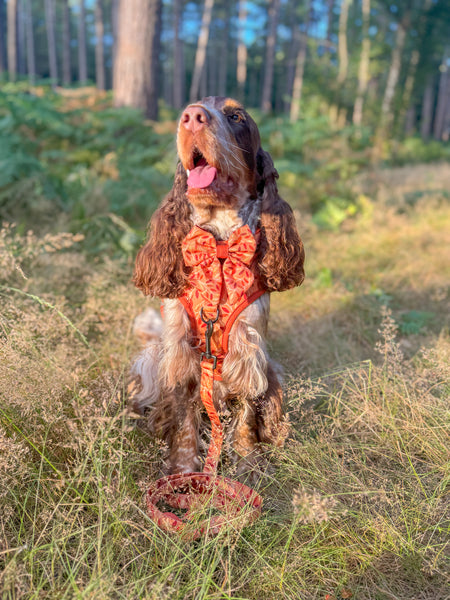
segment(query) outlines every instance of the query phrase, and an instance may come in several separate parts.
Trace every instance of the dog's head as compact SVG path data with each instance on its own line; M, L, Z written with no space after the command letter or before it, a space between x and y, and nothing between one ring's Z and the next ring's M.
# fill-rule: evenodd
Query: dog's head
M300 284L304 277L303 267L304 253L291 208L279 195L276 182L278 175L269 153L261 148L260 136L256 124L240 103L233 99L220 97L207 97L186 107L181 116L178 127L177 143L180 162L177 168L173 187L152 218L149 239L137 256L133 282L147 294L167 298L179 297L187 285L189 270L184 263L181 248L182 242L192 226L192 207L200 209L211 207L236 208L247 199L259 201L260 243L258 249L258 266L261 281L268 291L282 291Z
M257 125L239 102L230 98L218 97L207 97L186 107L179 120L177 140L178 153L182 164L187 174L187 197L194 206L232 206L243 196L256 197L258 180L257 159L261 144Z

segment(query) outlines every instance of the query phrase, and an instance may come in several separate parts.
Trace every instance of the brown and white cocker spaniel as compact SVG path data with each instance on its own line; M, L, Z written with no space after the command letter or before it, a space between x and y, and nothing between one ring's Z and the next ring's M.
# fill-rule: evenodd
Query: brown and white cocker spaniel
M214 246L229 239L233 233L247 225L256 242L256 250L249 266L260 290L255 299L238 314L227 334L227 351L221 358L221 377L214 383L214 404L224 424L228 448L241 476L256 465L262 444L283 445L287 430L282 411L282 392L279 366L269 358L264 340L269 316L270 292L286 290L301 284L304 278L304 251L290 206L279 196L276 183L278 175L270 155L261 148L260 136L256 124L240 103L229 98L208 97L187 107L182 114L178 126L177 143L179 159L173 187L151 219L149 238L137 255L133 283L147 295L162 298L162 328L150 309L136 320L135 330L147 343L132 365L131 404L136 412L143 413L147 407L152 430L164 439L168 446L168 471L173 473L199 471L201 459L209 422L202 405L199 392L201 343L199 332L181 299L192 286L190 276L194 268L185 258L183 243L195 226L213 237ZM222 265L227 256L218 254L218 260Z

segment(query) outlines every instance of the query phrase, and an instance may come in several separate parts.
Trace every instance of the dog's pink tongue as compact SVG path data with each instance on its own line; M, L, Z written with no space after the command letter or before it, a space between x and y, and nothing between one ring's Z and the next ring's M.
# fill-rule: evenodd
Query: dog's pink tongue
M188 187L193 188L198 188L202 189L206 188L211 185L217 175L217 171L215 167L209 166L204 158L199 162L198 166L191 170L187 180Z

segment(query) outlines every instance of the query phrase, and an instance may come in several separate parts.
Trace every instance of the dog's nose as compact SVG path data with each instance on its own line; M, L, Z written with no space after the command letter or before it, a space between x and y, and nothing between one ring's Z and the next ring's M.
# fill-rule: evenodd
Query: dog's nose
M193 133L195 133L201 130L205 127L209 125L210 120L210 116L208 112L201 106L196 105L194 106L190 106L186 108L181 117L181 123L185 128Z

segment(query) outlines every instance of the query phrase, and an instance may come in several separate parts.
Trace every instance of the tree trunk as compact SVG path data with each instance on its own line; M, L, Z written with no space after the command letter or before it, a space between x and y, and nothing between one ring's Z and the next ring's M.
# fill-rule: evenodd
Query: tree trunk
M119 0L111 0L111 31L113 40L112 53L112 70L114 70L114 65L116 57L117 46L118 28L118 18Z
M300 106L303 84L304 68L306 59L308 36L308 32L312 16L313 6L311 0L310 0L308 7L308 14L305 26L304 32L301 33L299 49L296 62L296 68L292 94L292 100L290 110L290 122L297 122L300 112Z
M95 52L96 66L96 85L99 90L105 90L105 75L104 52L104 33L103 10L102 0L96 0L95 9L95 18L96 40Z
M18 73L22 75L26 74L26 56L25 52L26 44L25 39L26 32L26 28L24 4L24 0L18 0L17 9L17 37Z
M173 106L173 66L167 60L162 62L161 67L161 87L159 91L159 95L163 98L165 104L169 106Z
M183 46L183 42L180 36L180 28L182 16L183 4L183 0L174 0L174 19L173 23L174 27L174 34L173 75L173 105L178 110L182 108L184 103L184 91Z
M348 67L347 29L348 17L349 8L353 0L342 0L339 21L338 55L339 57L339 68L337 81L339 85L342 85L345 81L347 77Z
M70 10L68 0L63 0L63 38L62 42L63 54L63 77L62 77L64 85L69 85L71 82L71 44L70 21Z
M284 111L289 114L292 101L292 94L294 83L296 67L296 59L298 52L301 37L299 25L296 15L295 6L290 15L292 24L291 33L291 43L289 44L288 53L286 61L286 82L284 106Z
M435 140L441 140L443 136L447 105L450 100L450 78L449 69L447 64L450 57L450 48L448 45L444 51L443 59L440 68L440 73L438 94L433 132Z
M381 110L380 120L376 132L372 152L372 160L377 161L381 157L384 137L388 134L394 119L391 112L392 108L392 104L400 74L402 58L402 53L406 37L406 32L409 26L410 13L408 9L402 19L398 24L394 47L392 51L390 65Z
M35 51L34 40L33 17L32 8L32 0L26 0L25 8L26 14L26 35L27 57L27 68L29 80L30 85L34 85L36 77Z
M415 129L416 119L416 113L415 106L411 105L408 109L405 116L405 125L404 127L405 135L409 136L413 135Z
M302 92L303 82L304 68L306 60L307 44L308 36L306 31L301 33L300 41L300 45L296 61L296 67L292 93L292 99L290 109L290 122L297 122L300 112L300 105Z
M160 61L161 43L162 21L162 0L150 0L151 8L151 12L153 16L153 28L151 32L151 36L153 40L151 51L151 70L153 75L149 92L146 116L154 120L158 119L158 93L160 78Z
M266 114L271 111L272 105L271 99L272 93L272 88L274 72L275 50L277 34L279 12L280 6L280 0L271 0L270 4L268 17L269 21L269 30L267 39L264 78L262 94L261 111Z
M444 123L443 130L441 138L443 142L448 142L450 138L450 76L447 83L447 100L445 112L444 117Z
M209 95L207 81L208 83L208 64L207 55L205 58L205 62L203 66L200 82L199 87L199 91L197 95L200 99Z
M260 97L259 93L260 83L260 69L255 66L249 68L249 76L248 97L247 101L250 106L258 106Z
M157 100L160 34L161 28L161 0L121 0L119 7L118 45L114 70L114 80L113 85L115 106L127 106L142 109L148 118L157 119L158 105Z
M423 98L421 114L421 130L420 128L421 137L425 140L429 139L431 132L431 128L433 115L434 101L434 95L435 85L434 76L430 75L427 79L426 85Z
M228 63L230 36L230 3L226 2L224 7L225 15L225 25L223 29L223 33L220 40L219 49L221 60L218 61L218 96L227 96L227 85Z
M358 76L358 86L357 95L354 106L353 117L353 124L356 126L360 126L362 122L364 97L366 93L369 79L370 44L369 32L370 20L370 0L362 0L362 15L363 19L362 26L362 45Z
M45 0L45 12L47 36L48 51L49 63L50 77L52 81L53 88L57 85L58 77L56 51L55 28L55 24L54 5L53 0Z
M409 126L406 122L409 113L411 109L410 103L414 86L416 70L420 57L419 51L414 49L411 54L406 80L404 85L400 108L400 112L398 122L397 132L400 133L402 128L408 131Z
M420 52L418 48L414 48L411 54L406 80L403 88L403 92L400 109L400 113L398 121L398 131L400 134L403 127L406 133L411 130L411 121L407 122L411 117L412 110L415 118L415 111L411 104L411 99L414 87L417 68L420 60ZM426 28L428 12L432 6L432 0L425 0L423 7L423 11L418 18L418 24L416 25L417 37L416 45L419 47L423 39Z
M212 16L212 12L214 4L214 0L205 0L201 27L196 52L194 69L190 91L190 102L193 102L198 99L201 79L206 57L206 50L208 42L210 26Z
M7 4L7 43L8 65L9 78L13 83L16 79L17 71L17 0L9 0Z
M218 88L218 78L217 57L220 56L220 45L218 42L217 37L213 36L210 50L207 54L207 95L219 95Z
M79 77L79 81L84 83L88 80L87 67L86 36L85 9L84 0L79 0L79 13L78 36L78 57Z
M4 48L5 46L5 30L4 7L4 3L0 1L0 75L6 70L6 64Z
M244 38L245 27L247 18L246 0L240 0L239 4L238 25L238 35L237 58L237 70L236 74L237 78L238 94L238 98L242 103L245 98L245 86L247 75L247 47Z
M389 71L384 95L381 110L381 128L387 128L392 123L393 117L391 113L392 103L396 89L400 73L402 58L402 53L406 37L406 31L409 25L409 12L407 12L402 20L398 25L394 48L392 52Z
M328 50L330 50L331 42L331 38L333 22L333 12L335 1L336 0L328 0L327 21L327 27L326 38L327 46Z

